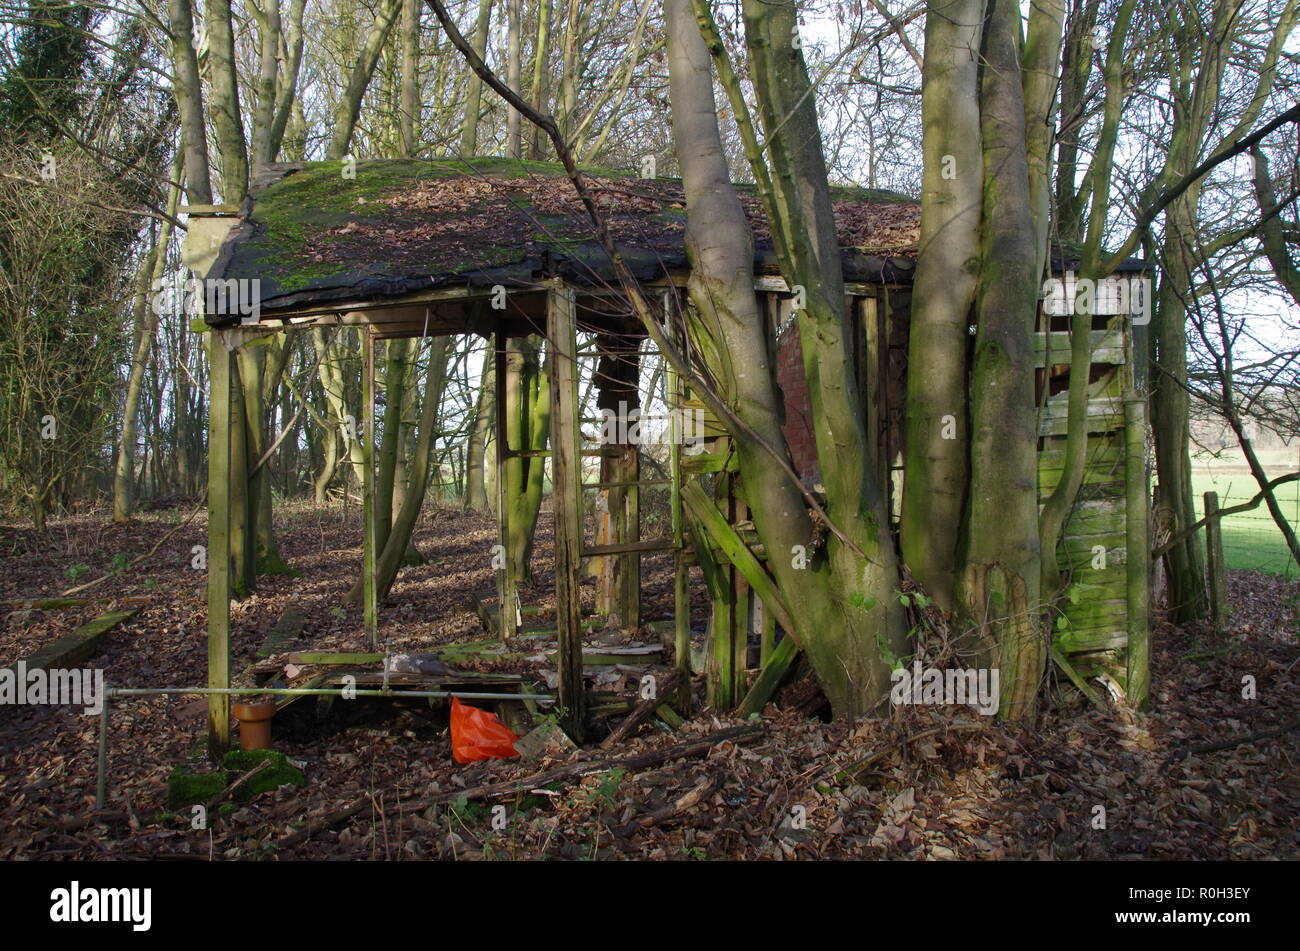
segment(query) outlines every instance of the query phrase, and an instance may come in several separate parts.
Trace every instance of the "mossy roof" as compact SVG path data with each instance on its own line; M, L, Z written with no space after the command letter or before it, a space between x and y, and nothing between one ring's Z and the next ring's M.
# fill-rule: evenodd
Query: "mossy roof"
M527 284L551 275L577 283L598 284L613 279L609 260L596 242L590 222L558 164L491 158L467 160L379 160L358 162L351 178L340 161L270 165L258 178L241 211L241 224L227 239L208 277L259 280L263 312L340 300L376 299L444 285ZM622 255L641 280L687 268L684 245L685 205L680 181L605 169L584 169ZM833 199L848 281L909 280L919 233L919 206L905 196L880 190L835 188ZM753 187L739 187L754 230L758 272L775 272L769 232Z

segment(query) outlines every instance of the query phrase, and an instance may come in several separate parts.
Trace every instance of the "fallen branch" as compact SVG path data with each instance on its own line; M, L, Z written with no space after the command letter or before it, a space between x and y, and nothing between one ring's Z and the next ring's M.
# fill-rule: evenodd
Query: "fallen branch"
M58 597L67 597L99 584L116 574L124 573L154 555L164 543L188 524L206 504L207 497L206 492L195 508L186 519L160 538L149 551L131 561L122 572L117 573L111 572L89 582L69 589L61 593Z
M218 793L206 803L205 810L209 813L260 773L272 765L272 759L265 759L239 777Z
M1300 718L1276 728L1272 728L1214 742L1187 746L1175 751L1165 762L1162 767L1162 773L1175 763L1186 759L1192 755L1224 750L1266 739L1276 738L1300 729Z
M663 683L657 687L654 697L643 700L635 706L631 712L615 730L599 744L599 749L610 749L629 735L642 722L654 713L658 708L669 700L680 676L680 670L674 669L663 678Z
M953 731L978 731L987 728L981 723L953 723L925 730L906 738L899 742L882 748L863 758L853 762L832 772L824 773L820 779L830 779L836 782L854 778L869 766L891 752L932 736Z
M693 788L673 802L640 818L613 830L615 835L624 838L639 830L649 828L674 818L694 807L713 793L722 783L717 775L708 775Z
M393 805L384 810L385 815L399 815L424 811L432 806L452 802L461 799L489 799L518 794L550 783L571 781L592 773L621 769L628 771L642 770L672 760L706 753L721 742L747 740L764 732L760 725L748 725L723 730L665 748L612 760L591 760L567 765L519 779L454 790ZM321 831L341 823L363 811L372 802L368 794L327 816L309 821L306 826L273 843L278 850L294 847Z

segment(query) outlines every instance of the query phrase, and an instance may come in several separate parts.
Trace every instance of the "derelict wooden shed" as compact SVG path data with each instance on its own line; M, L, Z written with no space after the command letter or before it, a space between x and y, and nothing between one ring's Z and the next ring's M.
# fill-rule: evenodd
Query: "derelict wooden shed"
M737 540L747 543L744 506L730 490L715 494L728 466L725 431L707 419L704 452L684 455L676 438L670 468L672 532L656 539L642 539L636 497L645 481L634 445L583 447L576 364L587 357L637 370L626 341L637 336L610 265L558 165L477 158L466 162L401 160L280 164L262 171L243 206L191 207L184 259L195 275L221 288L225 305L207 308L212 363L209 462L209 687L229 687L230 572L229 511L232 352L257 337L299 328L356 326L363 332L366 402L373 418L375 340L468 332L493 337L500 368L507 337L544 334L552 351L550 448L529 450L497 439L499 462L513 455L550 460L556 525L555 565L560 705L573 732L581 734L583 720L582 627L576 594L584 557L608 558L621 565L620 613L625 624L639 622L639 555L663 548L677 552L675 640L679 667L692 664L685 572L700 554L682 523L683 490L695 475L714 476L714 505ZM1145 482L1137 512L1123 489L1146 460L1125 449L1124 396L1143 391L1143 339L1126 312L1097 317L1086 491L1067 528L1063 557L1089 595L1073 599L1057 642L1063 653L1091 655L1124 648L1134 612L1124 581L1135 561L1122 557L1146 523ZM862 189L836 189L835 205L869 427L876 435L875 465L896 498L899 489L907 321L920 210L902 195ZM688 267L683 245L685 210L679 182L597 170L590 181L625 261L668 314L684 305ZM754 609L752 549L739 560L717 550L705 554L727 563L732 579L730 603L715 606L709 649L718 698L733 706L746 696L749 636L759 631L761 664L778 656L771 612ZM802 475L816 482L811 432L799 431L806 405L789 289L779 276L756 195L742 191L756 235L755 285L777 341L773 355L787 399L787 433ZM1062 317L1040 317L1041 448L1040 489L1050 489L1059 471L1065 406L1059 370L1070 349ZM583 493L593 488L613 498L619 515L614 533L595 540L583 528ZM372 639L377 623L373 521L367 505L365 622ZM517 608L516 581L503 569L498 583L501 631L511 631ZM229 698L211 696L210 744L228 743ZM602 457L601 474L584 486L584 457ZM1117 554L1095 575L1090 560L1098 545ZM699 406L673 383L673 409ZM362 439L369 485L374 457L368 435Z

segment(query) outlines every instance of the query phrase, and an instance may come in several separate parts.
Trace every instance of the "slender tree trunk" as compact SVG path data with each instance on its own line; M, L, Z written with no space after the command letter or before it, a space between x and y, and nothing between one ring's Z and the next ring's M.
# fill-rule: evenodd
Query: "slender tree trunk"
M966 353L977 279L983 170L980 146L978 76L983 0L953 0L932 3L927 17L922 102L924 178L922 196L920 252L913 286L908 356L905 469L900 538L904 559L913 576L944 610L954 610L958 545L969 478Z
M467 158L476 155L477 147L477 137L482 99L482 80L470 70L468 78L467 92L459 146L460 156ZM479 0L477 20L473 40L474 49L481 59L485 57L488 41L492 4L492 0Z
M422 114L418 91L420 20L423 5L421 0L403 0L402 46L400 105L400 119L399 124L402 154L405 158L415 156L419 138Z
M522 46L521 13L521 0L507 0L507 75L506 80L510 87L517 92L521 92ZM522 141L521 116L518 111L512 107L508 107L507 120L506 157L517 159L522 157Z
M983 40L984 62L981 90L981 125L984 156L983 218L984 225L971 396L971 489L967 528L967 548L959 592L965 615L985 641L997 645L991 656L1000 673L1001 715L1011 719L1031 718L1049 647L1038 616L1041 609L1037 492L1037 421L1034 397L1033 330L1039 289L1024 122L1024 106L1019 65L1019 8L1010 0L989 0Z
M220 161L222 201L228 204L237 204L242 201L248 186L248 158L239 99L232 23L231 0L205 0L204 24L208 39L208 69L210 77L210 116L216 136Z
M261 4L251 8L260 28L260 61L256 84L252 121L251 161L254 168L259 168L274 161L277 144L272 142L276 115L279 61L282 38L279 0L262 0Z
M167 208L168 219L160 225L158 236L141 270L135 303L134 324L137 335L124 403L121 438L115 467L113 492L114 522L128 521L133 512L133 500L131 496L131 479L134 468L134 454L138 431L139 396L158 318L152 299L151 290L155 282L161 279L165 271L166 255L180 193L176 186L169 189ZM183 154L178 152L172 168L173 181L179 180L182 173Z
M418 442L411 464L411 478L399 514L386 543L376 559L376 589L381 600L387 596L410 544L416 523L422 508L429 476L430 464L436 444L436 431L438 423L438 410L441 405L446 381L448 336L431 337ZM363 593L362 579L358 578L346 599L352 603L360 603Z
M393 525L393 502L405 385L405 356L408 343L404 340L390 340L387 344L387 357L384 376L384 394L385 402L379 451L378 479L375 486L374 515L376 526L376 549L382 551Z
M488 437L494 415L495 361L490 350L484 359L481 375L475 415L467 449L466 474L465 509L483 514L489 510L489 497L487 493L485 463Z
M530 104L535 111L544 111L546 98L546 67L549 50L549 24L551 12L551 0L538 0L538 23L534 49ZM543 158L542 146L539 129L533 125L531 132L529 159L538 160Z
M383 0L367 37L349 73L346 87L335 110L333 134L326 152L328 159L335 161L342 159L347 153L366 92L388 36L399 17L404 0Z
M188 200L193 204L210 204L214 198L210 178L201 83L194 46L193 11L190 0L168 0L169 29L172 37L172 56L173 64L172 87L180 116L184 162L184 178Z
M550 406L548 377L541 364L541 337L509 338L506 360L507 373L505 391L508 446L518 450L539 450L545 447L548 435ZM531 582L531 561L536 523L540 509L544 465L541 458L513 456L506 461L504 477L507 481L507 504L510 508L506 557L511 560L514 579L520 582Z
M1189 401L1184 382L1187 378L1186 306L1184 296L1191 283L1190 247L1195 240L1194 197L1182 196L1166 210L1164 257L1152 326L1152 421L1162 506L1169 508L1175 534L1196 522L1195 498L1191 483ZM1168 604L1174 621L1179 624L1205 617L1209 607L1199 532L1180 540L1166 555L1168 570Z

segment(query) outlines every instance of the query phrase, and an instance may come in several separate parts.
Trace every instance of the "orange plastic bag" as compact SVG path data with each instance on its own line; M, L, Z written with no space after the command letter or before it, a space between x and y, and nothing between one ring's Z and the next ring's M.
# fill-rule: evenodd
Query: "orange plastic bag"
M486 759L519 757L512 744L520 738L505 726L495 714L480 709L460 702L459 698L453 698L451 717L451 737L453 756L458 763L465 764Z

